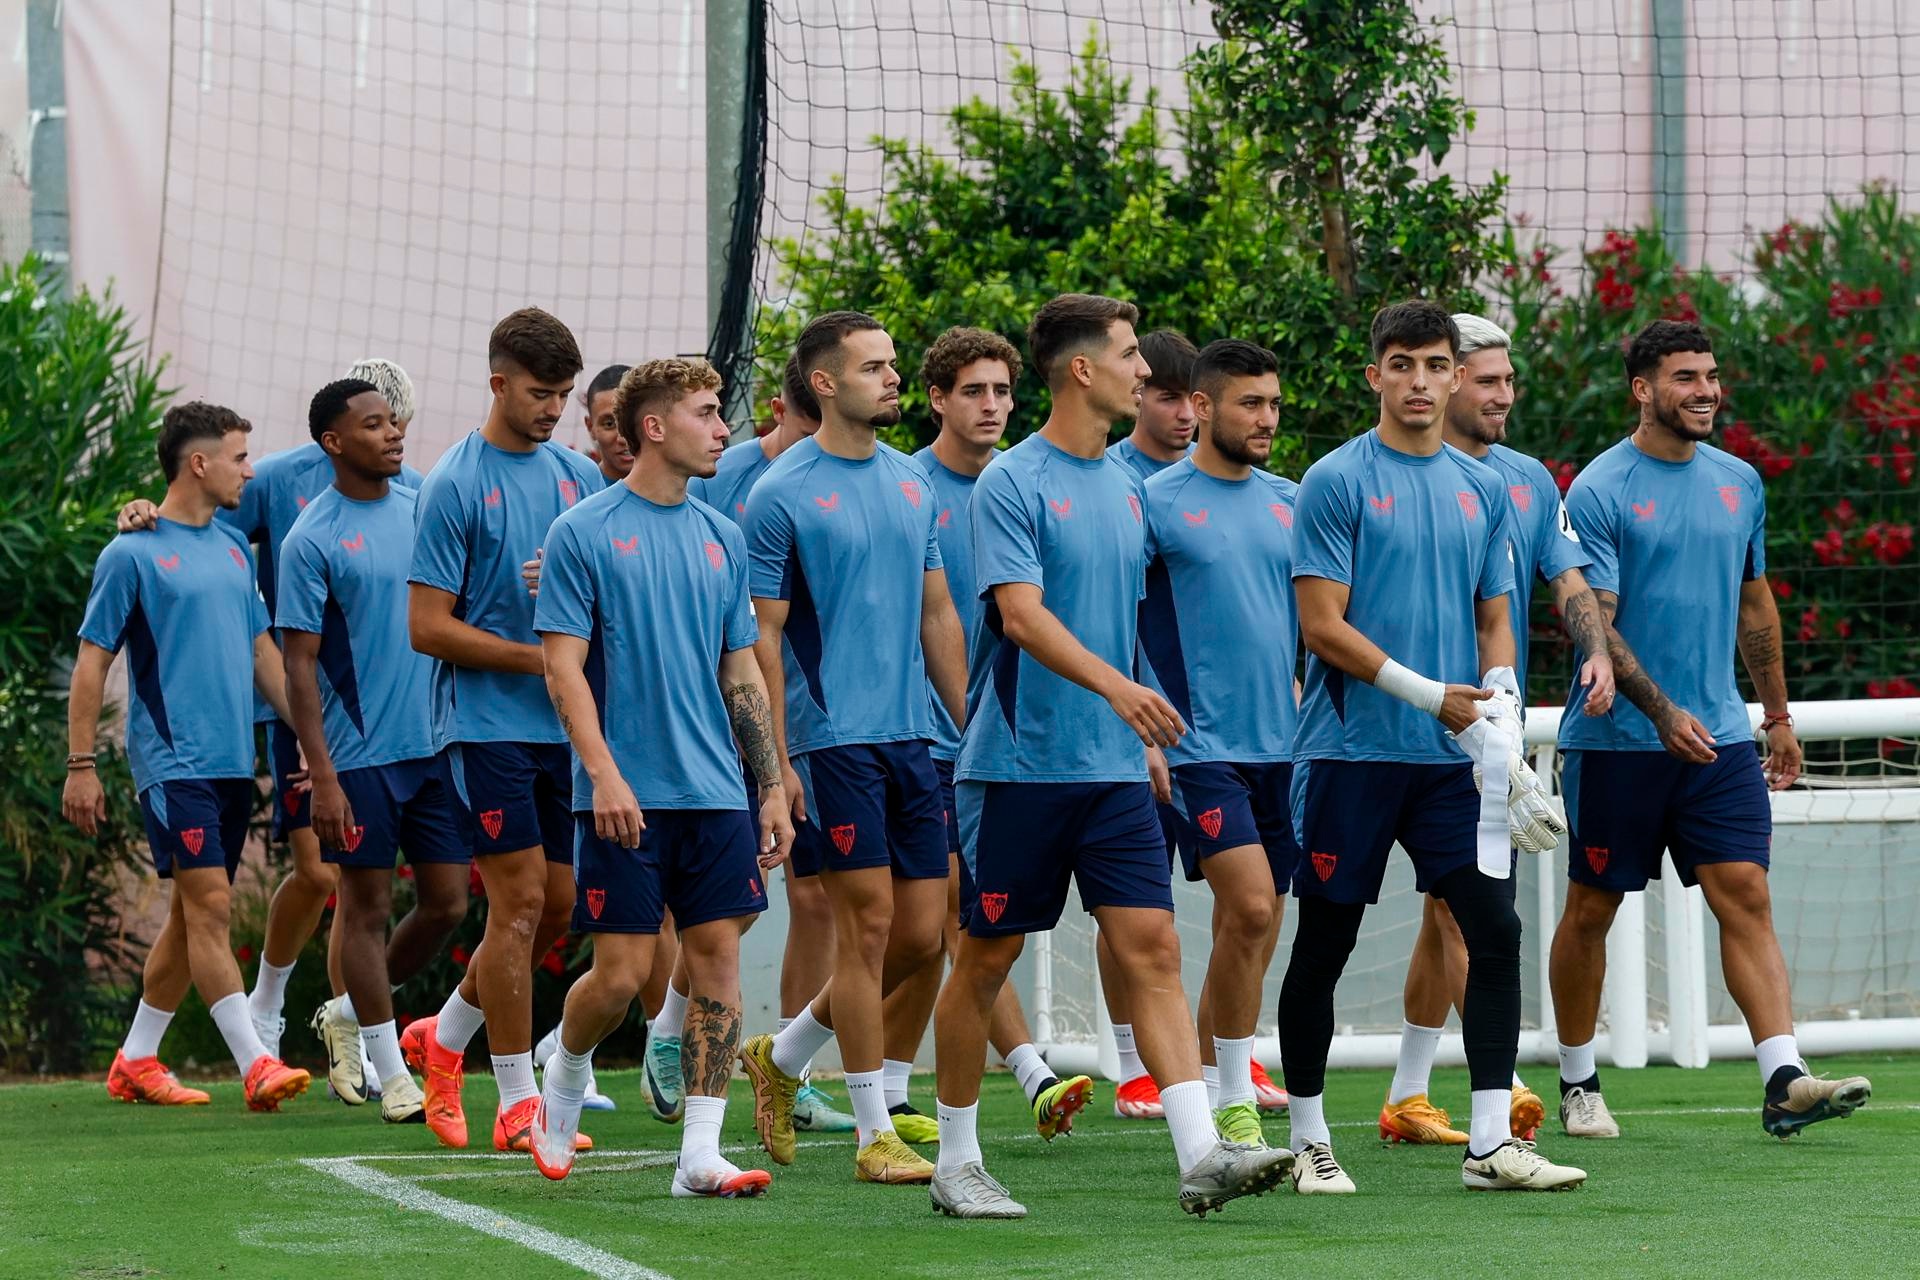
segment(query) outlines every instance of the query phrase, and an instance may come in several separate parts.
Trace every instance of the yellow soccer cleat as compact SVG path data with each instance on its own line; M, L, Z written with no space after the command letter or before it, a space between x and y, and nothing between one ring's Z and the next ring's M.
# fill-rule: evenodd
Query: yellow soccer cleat
M1060 1134L1071 1132L1073 1118L1091 1102L1093 1083L1087 1075L1077 1075L1063 1081L1057 1079L1042 1089L1033 1100L1032 1109L1037 1133L1048 1142Z
M1397 1102L1389 1102L1383 1105L1379 1118L1379 1138L1386 1143L1401 1142L1416 1145L1466 1145L1470 1135L1451 1127L1449 1116L1445 1111L1433 1106L1425 1094L1417 1094Z
M1534 1140L1545 1116L1544 1103L1533 1091L1523 1084L1515 1084L1512 1088L1512 1096L1510 1108L1510 1132L1512 1137L1528 1141Z
M902 1141L911 1144L930 1144L939 1142L938 1122L933 1118L919 1112L909 1104L904 1103L889 1109L889 1117L896 1133Z
M861 1182L897 1185L925 1185L933 1180L934 1166L903 1143L893 1131L883 1131L875 1139L859 1149L856 1156L856 1179Z
M1221 1141L1245 1146L1265 1148L1267 1144L1256 1103L1249 1100L1216 1109L1212 1114Z
M794 1105L800 1082L797 1077L787 1075L773 1063L773 1037L762 1033L749 1039L740 1048L740 1059L753 1091L754 1101L754 1123L762 1145L775 1162L782 1165L791 1165L795 1157L797 1141L793 1121Z

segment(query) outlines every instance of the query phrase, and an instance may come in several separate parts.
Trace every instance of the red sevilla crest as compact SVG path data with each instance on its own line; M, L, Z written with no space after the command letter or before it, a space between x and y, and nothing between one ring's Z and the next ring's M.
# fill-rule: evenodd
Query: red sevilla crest
M899 481L899 488L903 494L916 509L921 505L921 491L917 481L911 480Z
M1533 491L1531 485L1513 485L1509 487L1510 498L1517 510L1524 514L1530 512Z
M503 827L503 811L499 809L494 809L481 812L478 816L480 824L490 839L497 839Z
M856 824L843 824L831 827L829 832L832 843L842 856L850 855L856 840Z
M606 890L597 888L586 890L586 899L589 912L593 919L599 919L603 911L606 899Z
M204 848L204 828L197 827L183 830L179 833L182 844L191 855L198 856Z
M1471 522L1477 520L1479 513L1479 502L1478 495L1470 491L1458 491L1456 495L1466 519Z
M1338 857L1335 853L1315 852L1311 854L1311 863L1316 874L1323 883L1328 881L1336 868Z
M1223 813L1221 807L1216 806L1197 815L1195 821L1203 833L1210 839L1217 839L1223 827Z
M979 904L983 913L990 923L998 923L1002 917L1008 903L1008 893L980 893Z

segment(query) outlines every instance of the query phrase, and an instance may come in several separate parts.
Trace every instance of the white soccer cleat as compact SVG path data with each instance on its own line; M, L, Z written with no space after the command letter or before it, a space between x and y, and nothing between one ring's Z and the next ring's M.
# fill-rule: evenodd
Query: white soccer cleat
M1613 1139L1620 1136L1619 1126L1612 1116L1601 1094L1597 1091L1591 1092L1576 1086L1563 1095L1560 1106L1560 1116L1566 1136L1578 1138Z
M742 1170L716 1154L705 1158L692 1170L677 1165L671 1187L672 1196L678 1198L751 1198L764 1194L771 1185L771 1174L763 1170Z
M528 1148L538 1171L550 1180L561 1180L568 1176L574 1163L577 1147L576 1140L581 1108L556 1101L551 1094L543 1092L530 1127Z
M402 1072L383 1082L379 1094L382 1120L388 1123L398 1124L411 1123L425 1123L425 1098L420 1087L410 1074Z
M1182 1173L1179 1188L1179 1204L1184 1212L1203 1218L1209 1212L1218 1211L1231 1201L1246 1196L1260 1196L1286 1182L1296 1160L1292 1150L1218 1140L1213 1147L1192 1167ZM1236 1104L1254 1112L1252 1103Z
M952 1174L942 1175L937 1170L930 1184L931 1204L937 1212L956 1218L1002 1220L1018 1219L1026 1217L1026 1207L1012 1198L1006 1188L984 1170L984 1166L978 1161L965 1164Z
M1355 1183L1335 1159L1329 1145L1324 1143L1310 1142L1297 1151L1291 1174L1296 1192L1303 1194L1354 1194L1357 1190Z
M1463 1162L1463 1184L1467 1190L1488 1191L1563 1191L1576 1189L1585 1182L1587 1175L1583 1169L1555 1165L1537 1152L1533 1143L1510 1138L1485 1157L1466 1156Z
M347 1019L341 1011L342 998L336 997L325 1002L316 1009L309 1025L325 1046L329 1061L327 1074L329 1086L339 1100L351 1106L363 1105L367 1096L359 1024Z

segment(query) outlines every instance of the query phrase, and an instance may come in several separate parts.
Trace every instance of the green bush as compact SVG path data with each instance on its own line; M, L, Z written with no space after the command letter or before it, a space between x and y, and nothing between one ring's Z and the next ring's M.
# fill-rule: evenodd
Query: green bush
M144 841L129 772L118 749L104 748L100 765L110 816L98 839L84 836L60 814L66 742L65 676L91 581L93 562L113 532L114 513L128 498L152 492L158 474L152 433L167 398L154 363L111 297L61 296L54 272L31 256L15 267L0 267L0 571L0 796L0 906L9 927L0 932L0 1067L12 1071L73 1071L109 1050L127 1012L122 997L138 957L117 916L116 892L128 871L145 865Z

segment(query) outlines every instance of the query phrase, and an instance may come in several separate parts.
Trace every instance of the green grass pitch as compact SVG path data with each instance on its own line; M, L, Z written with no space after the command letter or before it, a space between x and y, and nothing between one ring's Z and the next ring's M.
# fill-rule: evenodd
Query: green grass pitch
M600 1077L623 1110L587 1119L602 1152L584 1157L567 1183L545 1182L525 1157L495 1158L478 1123L476 1153L440 1153L423 1127L384 1127L373 1108L345 1109L316 1089L275 1117L246 1113L236 1084L215 1085L212 1107L166 1111L112 1103L97 1082L0 1088L0 1131L8 1135L0 1199L0 1277L359 1277L768 1276L895 1277L1358 1276L1910 1276L1920 1273L1920 1057L1865 1055L1815 1064L1827 1073L1869 1073L1876 1099L1853 1118L1821 1124L1784 1144L1761 1133L1753 1064L1605 1073L1609 1099L1626 1132L1619 1142L1574 1142L1544 1128L1544 1150L1591 1173L1587 1187L1562 1195L1470 1195L1460 1188L1457 1151L1380 1146L1372 1126L1389 1073L1336 1072L1328 1087L1337 1150L1361 1188L1355 1198L1307 1198L1287 1192L1235 1203L1201 1223L1179 1213L1165 1125L1115 1120L1104 1084L1076 1133L1049 1146L1036 1140L1010 1077L988 1077L980 1125L989 1166L1031 1210L1024 1223L960 1223L934 1216L924 1189L856 1186L846 1136L803 1137L800 1157L757 1202L672 1201L667 1194L678 1133L646 1115L631 1071ZM723 1142L744 1148L753 1142L746 1087L737 1081ZM1465 1073L1438 1072L1435 1101L1465 1111ZM469 1116L491 1116L492 1079L468 1077ZM931 1081L919 1079L913 1099L930 1112ZM741 1165L765 1160L755 1148L733 1156Z

